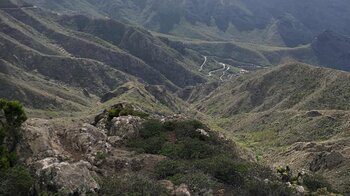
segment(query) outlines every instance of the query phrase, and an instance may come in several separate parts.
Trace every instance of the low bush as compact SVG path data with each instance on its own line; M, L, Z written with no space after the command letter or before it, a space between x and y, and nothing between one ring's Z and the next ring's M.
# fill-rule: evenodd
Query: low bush
M177 174L169 178L175 185L179 185L183 183L187 185L190 189L193 194L194 192L194 195L201 195L206 192L210 189L214 188L219 185L218 184L215 180L211 179L213 178L207 174L203 173L204 172L196 171L198 172L193 172L185 174Z
M137 116L141 118L146 118L150 115L144 112L135 110L131 107L126 107L124 108L113 108L108 110L108 119L111 120L115 117L126 116L130 115L133 116Z
M153 119L149 119L151 120L148 120L142 124L142 128L139 132L139 136L144 139L156 136L161 136L159 135L167 130L163 127L163 123L161 121Z
M11 196L15 195L22 196L28 195L29 192L33 184L33 179L30 174L28 170L28 169L25 168L20 166L17 166L10 168L5 171L0 172L0 195L7 196Z
M259 193L259 188L253 183L258 183L257 178L262 179L268 178L273 180L272 171L253 163L241 159L235 156L234 146L227 142L223 141L215 134L211 132L203 133L197 129L209 130L203 124L198 121L193 120L161 122L157 120L148 120L143 123L143 128L140 130L138 138L128 141L128 146L138 150L136 151L157 154L161 154L169 158L158 163L155 167L155 176L158 180L165 179L170 180L177 185L184 183L188 185L194 194L199 194L207 193L211 189L213 190L224 187L234 190L248 189L251 193ZM264 194L275 194L287 195L286 189L284 191L285 186L276 184L266 187L262 187L261 192ZM250 183L253 184L253 188L249 189ZM276 190L274 191L274 185Z
M184 161L178 160L173 160L167 159L158 163L155 168L155 173L157 178L160 179L165 179L169 177L173 176L177 174L180 174L188 172L189 168L185 165L187 165Z
M221 182L227 184L229 184L236 187L243 187L245 183L245 181L244 176L248 173L250 168L248 163L243 161L242 162L233 158L229 155L222 154L217 156L197 161L196 165L198 169L210 174Z
M104 152L102 152L100 151L96 153L96 159L99 160L105 160L107 158L108 154Z
M332 189L331 185L329 184L325 178L319 175L308 175L310 174L303 176L303 184L311 191L317 191L319 189L323 188L327 188L327 190L331 191Z
M138 138L130 140L127 143L127 147L131 148L135 150L140 153L158 154L160 153L162 148L166 141L165 137L163 136L154 136L156 137L145 138L147 139Z
M254 196L258 195L261 196L289 196L294 195L291 189L284 185L284 184L273 182L269 182L267 183L259 181L253 181L250 183L248 183L247 188L247 192L243 195Z
M127 196L131 195L134 196L155 195L159 196L164 195L169 195L169 193L155 181L146 177L137 175L127 175L123 176L118 176L109 177L103 180L99 194L99 195L114 196Z

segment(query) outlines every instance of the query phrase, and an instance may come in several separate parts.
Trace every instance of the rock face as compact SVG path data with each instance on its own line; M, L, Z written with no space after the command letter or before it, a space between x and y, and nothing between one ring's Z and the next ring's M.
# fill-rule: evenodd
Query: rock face
M110 136L118 136L122 138L123 139L129 139L137 137L139 129L141 128L141 124L142 122L141 118L132 116L122 116L120 117L116 117L111 120L111 126L107 133Z
M39 190L44 190L58 192L65 194L76 195L84 195L98 191L100 187L98 183L99 178L108 176L112 173L116 175L126 173L152 170L157 163L165 158L163 156L144 154L138 154L120 148L121 144L127 139L137 136L143 120L141 118L132 116L122 116L109 120L105 112L96 117L97 123L90 124L81 122L64 123L53 120L31 119L26 122L23 127L23 139L18 148L18 153L21 158L20 161L30 166L38 179L36 186Z
M100 188L98 183L94 180L95 173L91 171L92 165L85 161L80 161L75 163L61 162L57 159L53 158L47 158L39 161L35 164L37 178L39 179L39 185L41 190L53 191L71 195L85 195L85 193L95 193Z

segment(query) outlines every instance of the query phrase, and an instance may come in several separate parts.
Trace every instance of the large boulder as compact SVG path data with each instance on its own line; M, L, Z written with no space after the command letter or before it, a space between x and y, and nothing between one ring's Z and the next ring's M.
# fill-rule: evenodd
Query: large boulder
M20 157L19 161L27 164L31 164L39 160L43 159L47 157L55 157L61 160L65 160L69 159L69 155L64 149L57 134L57 131L59 128L53 126L50 120L42 119L29 119L22 126L23 132L21 141L18 145L17 149L18 157Z
M95 149L97 148L102 149L106 149L108 145L108 143L106 146L107 136L104 131L89 124L85 123L79 128L69 129L64 131L64 134L62 139L68 144L70 144L73 149L73 150L82 152L87 153L91 153Z
M122 116L120 117L116 117L111 120L111 125L107 133L110 136L118 136L123 139L130 139L134 138L138 136L141 125L143 121L140 117L130 116Z
M68 195L86 195L86 193L96 193L100 188L98 183L94 180L95 173L91 171L92 167L88 162L84 161L80 161L75 163L61 162L55 158L47 158L37 162L34 166L36 173L37 178L39 182L38 182L37 186L42 190L57 192L62 193Z

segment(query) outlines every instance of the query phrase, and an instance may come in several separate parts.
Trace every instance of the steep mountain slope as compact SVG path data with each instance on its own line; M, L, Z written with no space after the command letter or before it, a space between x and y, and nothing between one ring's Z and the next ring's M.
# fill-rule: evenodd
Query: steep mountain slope
M265 1L253 0L246 1L236 0L215 1L211 0L200 1L194 0L183 0L169 1L147 0L142 3L132 0L127 1L115 0L105 0L101 1L91 0L80 0L78 4L83 4L86 6L74 5L68 1L62 1L58 8L57 2L50 0L31 0L28 2L54 10L63 11L62 7L69 11L81 12L83 7L84 11L93 14L98 12L109 17L123 20L134 24L138 24L153 30L164 33L194 38L209 40L219 40L236 39L242 41L265 43L284 46L295 46L302 44L309 43L313 37L325 29L330 28L340 33L350 35L350 29L346 27L349 22L349 14L350 7L346 0L329 1L325 0L319 1L314 0L305 2L288 0L279 1L277 0L269 0ZM93 11L89 11L92 7L96 9Z
M349 74L329 69L318 68L298 63L291 63L285 65L276 67L272 69L263 70L256 74L251 74L247 76L239 78L222 86L215 91L208 97L202 101L201 107L211 111L226 115L231 115L244 112L259 112L271 109L278 110L294 109L295 110L309 110L313 109L326 110L349 110L350 106L348 101L349 97ZM220 107L206 107L213 106L214 103L224 104Z
M342 35L330 30L326 30L314 39L311 46L320 61L319 60L320 64L325 65L333 65L332 67L336 69L347 70L345 71L350 71L350 36L346 36Z
M196 73L197 67L202 61L201 57L193 52L183 54L172 48L144 30L126 25L113 20L105 19L93 19L83 16L62 16L46 12L34 7L11 4L14 8L8 9L5 4L0 9L0 29L1 89L1 97L21 100L29 107L36 109L53 109L78 111L97 102L98 98L130 81L138 86L149 85L162 85L171 92L189 85L193 85L206 81L203 77ZM41 99L34 99L39 95ZM153 92L147 92L150 96ZM91 101L81 101L86 99Z
M289 165L296 170L304 169L325 176L334 186L338 190L345 193L349 192L349 176L350 166L347 162L350 158L348 150L349 146L348 140L350 136L349 130L350 108L350 96L349 92L350 76L347 72L336 71L331 69L319 68L299 63L291 63L265 70L238 78L217 88L208 95L202 92L202 99L195 99L196 108L203 112L214 116L213 123L227 130L229 134L243 145L252 148L261 160L269 164L276 164Z
M67 1L35 0L27 0L33 4L59 12L72 14L82 13L99 18L113 18L134 25L140 25L150 30L162 40L171 40L169 47L185 55L186 51L193 50L207 56L214 56L221 62L247 69L254 69L260 66L276 65L293 60L301 61L308 64L321 65L327 67L344 70L348 70L348 56L346 52L348 48L336 40L344 35L344 39L350 35L350 31L347 27L350 10L349 4L345 0L329 1L319 1L297 2L289 0L279 1L274 0L262 1L253 0L245 1L233 0L219 1L208 0L202 1L188 0L166 1L149 0L141 3L131 0L127 1L111 0L96 1L92 0L81 0L71 3ZM97 31L90 27L97 22L89 22L81 17L77 19L73 17L67 21L76 20L73 24L76 30L92 33L100 33L106 39L111 42L111 37L105 33L112 30L116 35L124 32L123 28L119 29L120 25L116 25L115 29L100 27L106 29ZM324 35L325 29L331 29L332 45L325 43L315 43L315 37ZM136 49L129 48L135 40L129 40L125 49L129 50L134 55L141 58L155 54L144 54ZM123 48L122 38L118 36L113 38L112 42ZM160 63L168 63L169 61L159 61L154 63L157 70L167 69L163 66L159 66ZM345 50L342 54L338 52L340 48ZM63 25L73 26L67 22ZM199 59L193 56L189 59ZM327 50L323 55L322 50ZM165 55L160 55L166 60ZM328 13L338 13L337 15ZM81 27L77 27L78 22ZM174 72L179 71L174 68Z

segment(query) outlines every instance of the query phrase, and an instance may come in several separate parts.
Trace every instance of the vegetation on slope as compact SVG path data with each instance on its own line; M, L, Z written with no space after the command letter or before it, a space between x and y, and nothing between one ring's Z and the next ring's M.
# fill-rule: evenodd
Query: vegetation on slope
M244 76L215 89L212 93L196 101L197 108L202 111L215 117L213 123L226 130L229 135L243 145L252 149L260 161L270 164L287 164L297 170L302 168L315 172L312 165L316 163L322 165L321 169L317 169L317 173L324 176L336 190L347 193L349 185L348 181L349 165L344 162L348 157L344 150L350 145L345 141L350 137L348 121L350 117L349 110L349 83L350 75L345 72L315 67L299 63L291 63ZM335 162L333 166L324 166L323 157L329 155L338 157L329 159Z
M9 101L0 99L0 195L27 195L33 183L33 180L27 169L17 164L17 159L15 151L16 150L16 146L20 141L21 137L20 128L21 124L27 119L21 104L16 101Z
M135 139L130 139L125 145L129 148L133 149L140 153L146 153L163 155L168 158L156 165L155 172L150 176L156 180L171 180L176 186L184 183L188 185L192 193L197 194L202 194L210 192L211 190L215 192L221 189L226 189L227 193L235 193L240 194L253 195L261 191L269 195L273 194L282 195L288 195L292 193L283 184L279 184L277 179L273 176L271 171L267 168L245 160L239 157L233 144L219 135L211 131L199 121L191 120L171 120L163 122L155 119L149 119L143 123L142 128L139 133L139 137ZM120 178L112 178L112 184L118 184L122 182ZM109 184L101 191L108 193L111 184ZM268 177L273 182L267 183L261 182ZM117 190L118 186L113 189ZM136 187L133 191L137 191Z

